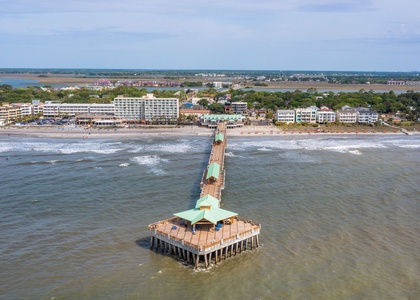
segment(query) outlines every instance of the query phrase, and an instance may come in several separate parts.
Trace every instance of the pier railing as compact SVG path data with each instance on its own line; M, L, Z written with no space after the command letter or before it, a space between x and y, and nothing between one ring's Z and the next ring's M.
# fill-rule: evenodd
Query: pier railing
M154 228L153 229L149 227L151 235L165 242L169 243L187 250L193 253L202 255L213 251L218 250L239 242L246 240L247 238L251 238L260 234L260 229L262 228L258 225L254 226L250 229L218 240L204 245L200 245L194 244L183 239L172 236L170 234Z

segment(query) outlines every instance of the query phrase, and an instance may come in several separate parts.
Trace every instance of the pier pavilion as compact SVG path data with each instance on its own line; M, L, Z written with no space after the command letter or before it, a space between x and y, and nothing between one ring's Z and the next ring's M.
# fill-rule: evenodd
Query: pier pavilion
M231 128L242 127L245 118L243 115L239 114L206 114L201 117L200 120L202 126L206 126L209 128L213 128L217 129L218 127L218 123L222 122L226 128Z
M149 229L151 235L150 248L162 253L176 256L197 268L202 264L206 268L212 263L217 264L222 260L247 250L251 250L259 246L259 236L261 225L251 220L240 218L237 213L220 208L221 200L221 192L224 188L225 177L224 162L226 142L226 133L227 125L223 122L219 122L214 136L208 166L204 171L200 185L201 189L200 197L197 201L194 208L174 214L172 218L150 224Z

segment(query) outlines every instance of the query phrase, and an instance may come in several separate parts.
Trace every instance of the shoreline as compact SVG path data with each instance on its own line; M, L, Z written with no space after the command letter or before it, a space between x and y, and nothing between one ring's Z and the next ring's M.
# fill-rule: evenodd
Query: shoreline
M62 126L56 127L50 126L46 127L15 126L0 128L0 137L26 137L49 138L76 138L80 139L117 138L131 138L153 136L205 136L209 137L213 135L214 130L204 127L194 127L192 128L188 126L179 128L118 128L114 129L102 128L90 128ZM228 137L254 137L275 136L279 138L292 136L299 137L351 136L382 136L386 135L399 136L407 136L401 131L386 129L374 131L375 130L367 131L354 129L332 130L328 132L319 132L304 130L289 129L285 130L271 126L263 126L259 127L252 126L240 128L228 129L227 133ZM420 135L420 132L410 132L410 135Z

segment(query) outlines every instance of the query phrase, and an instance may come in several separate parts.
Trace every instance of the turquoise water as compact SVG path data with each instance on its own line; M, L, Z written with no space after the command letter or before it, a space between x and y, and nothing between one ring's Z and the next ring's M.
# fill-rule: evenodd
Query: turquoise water
M0 213L1 217L0 254L2 265L0 272L0 295L5 299L189 299L416 299L420 297L420 233L418 217L420 210L420 136L290 137L278 136L229 138L226 161L226 188L223 194L223 208L237 212L241 216L262 223L261 248L244 253L206 270L195 271L174 259L148 250L147 224L170 217L173 213L190 208L199 195L199 181L210 151L209 137L141 137L129 140L107 139L90 140L0 137Z

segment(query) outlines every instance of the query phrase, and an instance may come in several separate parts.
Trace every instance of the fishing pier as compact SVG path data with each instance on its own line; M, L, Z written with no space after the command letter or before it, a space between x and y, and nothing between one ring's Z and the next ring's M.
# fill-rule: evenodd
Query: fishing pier
M224 163L226 143L226 126L225 122L219 122L213 136L211 151L208 164L203 173L200 185L201 189L200 197L192 209L177 213L171 218L153 223L148 226L151 235L150 242L150 249L169 255L173 255L197 268L201 266L208 268L212 263L216 264L228 258L244 251L251 250L259 246L259 236L261 224L241 218L235 213L221 208L221 194L225 184L225 168Z

